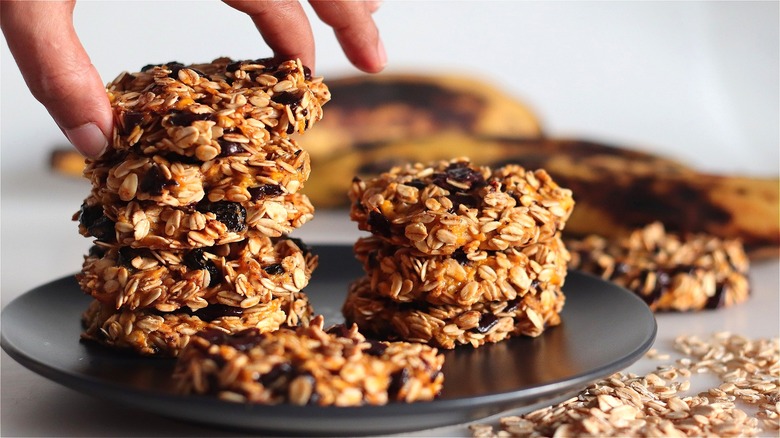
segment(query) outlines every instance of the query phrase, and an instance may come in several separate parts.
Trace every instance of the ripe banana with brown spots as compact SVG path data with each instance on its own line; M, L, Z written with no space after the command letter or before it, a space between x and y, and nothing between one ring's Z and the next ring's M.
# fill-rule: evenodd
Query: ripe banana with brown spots
M295 138L299 143L316 160L345 150L356 151L374 144L449 133L470 135L531 138L542 136L541 124L533 110L524 103L493 86L466 76L451 75L381 74L348 77L326 81L333 98L324 109L325 116L314 128Z

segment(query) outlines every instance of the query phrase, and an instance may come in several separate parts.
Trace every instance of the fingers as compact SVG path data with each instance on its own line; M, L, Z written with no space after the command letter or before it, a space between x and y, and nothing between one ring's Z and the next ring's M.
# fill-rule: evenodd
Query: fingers
M375 73L381 71L386 64L387 60L385 49L376 26L371 15L379 7L380 1L329 1L311 0L310 3L321 20L333 28L337 38L349 60L357 67L366 72Z
M300 59L302 63L313 70L315 61L314 39L310 24L303 9L297 0L267 1L237 0L223 0L226 4L249 15L265 41L273 51L275 56L280 59Z
M103 83L80 42L73 27L72 18L75 1L20 1L2 0L0 4L0 24L10 50L16 61L31 92L46 108L73 145L86 156L95 158L105 150L112 132L113 116ZM386 54L371 14L378 7L379 1L311 1L312 6L319 17L333 29L349 60L357 67L367 72L379 72L386 65ZM250 15L258 29L277 57L289 59L299 58L305 64L313 68L315 61L314 40L310 24L299 2L294 0L266 1L224 0L227 4Z
M236 0L223 0L226 4L249 15L277 58L291 59L298 58L306 65L313 69L315 62L315 52L314 39L310 24L302 7L297 0L262 1ZM312 1L311 5L321 20L332 27L348 59L358 68L367 72L377 72L382 70L386 63L386 55L376 26L371 15L379 6L380 1Z
M112 130L113 118L104 85L75 33L72 22L74 1L59 2L0 1L0 23L8 45L32 94L45 106L55 121L71 142L80 152L91 158L96 158L106 149Z

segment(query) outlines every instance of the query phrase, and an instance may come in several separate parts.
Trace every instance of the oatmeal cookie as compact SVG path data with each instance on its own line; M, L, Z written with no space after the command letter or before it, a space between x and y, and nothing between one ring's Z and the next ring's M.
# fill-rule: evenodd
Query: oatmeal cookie
M195 335L177 360L174 376L181 392L213 395L225 400L250 403L337 406L381 405L391 402L413 402L433 399L438 395L442 387L444 377L441 371L444 359L436 349L424 345L399 342L368 342L353 326L349 329L339 326L326 332L322 327L322 316L317 316L309 325L294 329L284 329L264 334L254 328L230 335L218 330L206 330Z
M176 161L176 157L158 155L142 156L131 154L115 154L106 159L88 162L84 174L92 183L92 196L106 203L150 200L162 205L185 206L204 200L215 202L220 201L243 202L259 199L269 194L279 195L296 193L303 185L310 175L310 163L308 154L295 146L290 139L269 146L275 153L256 156L245 154L219 158L200 163Z
M81 289L108 307L131 310L145 308L168 312L184 307L196 310L215 304L246 308L297 292L306 287L318 260L300 241L289 238L269 238L260 234L251 234L246 240L217 246L184 250L155 250L144 248L94 246L85 259L81 271L76 276Z
M228 333L232 333L251 328L261 332L269 332L285 326L296 326L307 323L311 318L312 310L305 293L292 293L245 309L222 305L212 305L196 311L181 310L172 313L156 311L152 309L136 310L117 310L112 306L93 301L82 316L83 331L82 339L95 342L113 348L129 350L141 355L165 357L176 357L190 340L195 333L207 329Z
M558 186L544 170L529 171L517 165L507 165L497 169L475 166L466 157L426 165L418 163L396 167L369 180L354 178L349 194L351 203L350 217L363 230L368 231L393 245L411 247L425 255L445 255L454 253L459 248L468 253L480 250L502 250L549 240L563 229L574 205L571 191Z
M581 239L568 239L567 244L571 252L570 268L592 273L635 292L655 311L693 311L731 306L748 300L750 291L748 275L749 261L739 240L725 240L705 234L683 234L667 233L662 223L656 222L633 232L624 238L612 240L594 235Z
M533 286L523 294L519 294L515 299L506 301L479 302L469 307L446 305L434 305L423 302L401 303L379 296L371 287L371 280L367 277L363 277L351 285L341 312L348 323L355 323L365 335L384 339L426 343L440 348L451 349L463 344L477 347L486 343L495 343L515 335L538 336L548 327L558 325L565 298L560 288L556 287L540 290Z
M95 237L98 241L111 244L115 243L123 246L144 247L154 249L182 249L206 247L243 240L252 232L259 232L270 237L278 237L288 234L310 220L314 214L314 208L306 195L297 193L277 196L267 196L254 201L239 203L227 201L210 202L204 201L189 207L175 207L160 205L150 201L109 204L102 204L94 197L87 198L78 212L72 218L79 222L79 232L86 237Z
M392 246L379 238L372 236L359 239L354 246L356 256L362 263L371 283L371 290L379 296L403 303L422 301L435 305L446 305L469 307L478 302L511 301L531 289L543 290L562 287L566 277L569 255L559 235L546 242L532 244L522 247L511 247L503 251L493 251L479 250L468 254L458 249L452 255L434 256L419 256L413 248Z
M112 145L115 150L125 151L131 150L140 155L155 155L159 153L170 153L205 161L239 152L263 150L271 141L272 137L284 137L295 132L303 133L322 118L322 107L330 98L330 93L321 78L313 78L309 70L296 60L278 61L267 59L234 61L227 58L219 58L210 63L185 66L176 62L147 66L137 73L123 73L106 86L116 123Z

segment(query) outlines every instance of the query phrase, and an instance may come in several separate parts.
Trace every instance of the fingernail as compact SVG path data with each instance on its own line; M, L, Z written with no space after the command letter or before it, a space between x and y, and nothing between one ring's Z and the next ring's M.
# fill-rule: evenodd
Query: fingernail
M383 42L380 38L377 46L377 54L379 58L381 66L384 67L387 63L387 54Z
M367 1L368 10L372 13L376 12L380 7L382 5L382 1L380 0L376 0L372 1Z
M76 128L65 130L65 134L70 142L74 145L76 149L89 158L98 158L108 146L108 141L98 126L94 123L87 123Z

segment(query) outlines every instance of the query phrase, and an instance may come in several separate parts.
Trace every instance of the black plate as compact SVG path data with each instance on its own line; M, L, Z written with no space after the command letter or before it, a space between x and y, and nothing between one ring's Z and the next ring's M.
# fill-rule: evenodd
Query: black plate
M655 319L645 304L633 294L601 279L577 272L570 272L564 289L567 299L560 326L549 329L539 338L522 337L474 349L467 347L445 352L445 385L440 398L432 402L349 408L245 405L196 396L181 396L171 392L169 378L173 365L173 360L143 358L80 342L80 315L91 299L80 291L73 277L62 278L29 291L8 304L2 313L2 349L23 365L47 378L82 392L178 419L224 427L298 434L379 434L421 429L466 422L498 413L505 410L559 397L625 368L640 358L652 345L656 332ZM327 323L340 322L339 311L348 283L363 274L349 246L324 246L313 249L320 257L320 264L307 291L316 311L326 316Z

